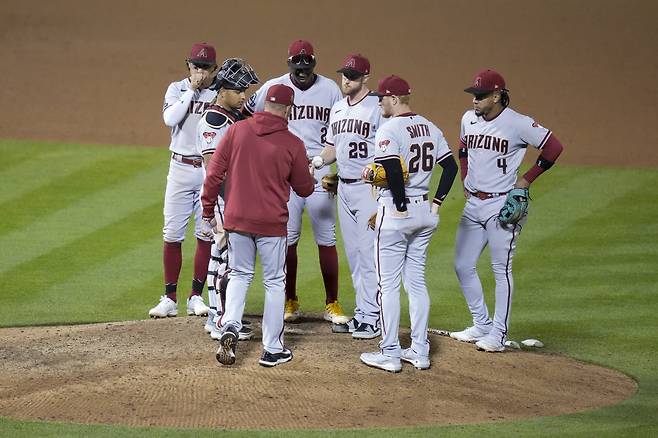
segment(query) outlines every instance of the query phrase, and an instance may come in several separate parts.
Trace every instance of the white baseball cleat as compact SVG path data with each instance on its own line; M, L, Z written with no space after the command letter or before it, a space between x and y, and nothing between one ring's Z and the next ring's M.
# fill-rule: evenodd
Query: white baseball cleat
M501 336L494 336L488 335L477 341L475 344L478 350L489 352L501 352L505 350L504 340L503 338L501 342Z
M177 303L165 295L160 297L160 302L154 307L149 311L149 316L155 318L160 318L173 317L177 316L178 311L177 307Z
M212 333L213 328L215 325L216 310L212 309L209 309L208 314L208 316L206 322L204 326L204 330L209 334Z
M381 369L387 371L395 373L400 372L402 367L401 363L399 358L395 358L390 356L386 356L379 352L368 352L360 354L360 360L365 364L369 366Z
M204 316L208 314L209 307L204 304L203 298L199 295L193 295L187 299L187 311L188 315Z
M428 356L424 356L420 355L410 348L402 349L400 359L405 362L412 364L415 368L421 370L425 370L430 368L430 360Z
M474 343L478 341L487 335L491 329L491 326L480 327L476 326L472 326L467 328L462 331L456 332L451 332L450 337L459 341L464 342Z

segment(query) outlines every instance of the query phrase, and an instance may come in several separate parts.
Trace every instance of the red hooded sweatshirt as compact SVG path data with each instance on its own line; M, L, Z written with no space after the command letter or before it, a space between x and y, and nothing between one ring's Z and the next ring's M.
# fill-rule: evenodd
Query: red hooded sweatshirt
M287 206L291 187L300 197L308 197L314 191L314 180L310 173L305 147L302 141L288 130L288 123L286 119L268 112L257 112L252 118L235 123L228 129L209 162L203 189L202 201L204 217L213 217L215 204L221 183L225 180L225 193L224 228L229 231L248 233L264 236L285 236L287 232L288 211Z

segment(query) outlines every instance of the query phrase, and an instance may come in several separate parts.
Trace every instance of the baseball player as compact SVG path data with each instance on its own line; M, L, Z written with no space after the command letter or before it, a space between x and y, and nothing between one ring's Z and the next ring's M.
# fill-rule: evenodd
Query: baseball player
M182 254L181 245L185 237L185 233L191 214L195 215L195 234L197 242L191 293L187 301L187 314L200 316L208 314L208 309L201 296L206 278L211 248L211 238L202 235L200 230L201 218L200 192L204 176L201 154L196 150L196 129L201 116L215 98L217 93L213 86L217 69L215 48L207 43L198 43L193 45L186 62L189 72L188 78L170 84L165 95L163 111L163 118L166 125L171 128L171 157L164 201L164 225L163 229L164 245L163 254L165 293L158 304L148 312L151 317L168 317L177 315L177 284L182 262Z
M360 179L363 168L374 159L374 145L375 133L385 119L382 118L377 96L368 96L370 91L366 85L369 78L370 68L369 60L360 54L349 54L338 71L341 75L341 88L346 97L334 105L331 110L327 135L326 146L320 154L311 160L315 168L320 169L336 160L339 174L338 196L338 212L345 249L351 271L356 300L354 315L346 324L355 339L371 339L380 335L379 320L379 306L376 301L377 279L375 269L374 253L375 231L368 226L369 218L377 212L377 202L372 187Z
M221 332L219 348L216 355L217 360L224 365L233 364L247 291L254 275L255 259L258 252L262 264L265 295L263 318L263 353L259 361L262 366L271 367L290 361L293 357L291 351L285 347L283 340L285 293L285 261L288 212L287 203L291 189L301 197L309 196L314 191L314 182L303 142L288 131L287 117L293 104L294 91L281 83L268 88L263 112L257 112L251 119L231 125L210 162L203 195L204 230L210 230L220 185L226 178L224 226L228 234L229 250L229 282L227 287L225 311L216 324Z
M292 88L295 93L294 104L288 118L290 131L304 142L309 157L319 155L326 142L331 107L343 97L335 82L321 75L314 73L316 62L313 46L308 41L298 40L290 44L288 51L288 61L289 73L268 81L245 103L245 112L249 115L264 108L265 97L269 88L276 84L283 84ZM303 209L307 208L312 224L315 240L318 246L320 264L326 295L324 318L339 325L348 321L338 301L338 260L335 235L336 207L333 197L323 188L320 182L323 176L329 172L329 168L322 168L315 174L317 182L313 194L306 199L292 192L288 204L289 215L288 228L288 247L286 261L286 302L285 321L294 321L300 317L298 296L296 290L297 256L297 245L301 232Z
M451 333L451 337L464 342L475 342L478 349L490 352L503 351L508 332L513 291L512 262L518 237L526 220L526 210L529 197L528 187L542 173L551 167L564 148L552 133L529 117L518 113L509 107L509 96L503 76L492 70L483 70L476 74L471 87L464 90L473 95L473 108L462 116L459 155L465 195L467 199L457 232L455 260L455 270L468 306L473 318L473 325L462 331ZM490 318L483 294L482 286L476 270L477 259L488 244L495 281L495 311L493 320ZM534 166L519 179L517 175L528 145L532 145L541 151L539 158Z
M370 366L393 372L401 371L401 360L411 363L417 370L430 368L429 351L430 347L427 336L430 301L425 282L425 264L429 242L439 222L439 209L451 187L457 172L457 165L441 130L426 118L412 112L409 105L411 90L406 80L396 76L388 76L380 81L375 95L379 96L383 116L391 119L376 132L375 163L380 164L385 170L388 188L381 190L376 221L376 264L379 285L378 300L381 305L381 332L380 351L361 354L361 361ZM400 315L400 279L408 295L411 326L411 347L401 350L398 336ZM428 196L429 183L436 162L443 168L438 188L432 200ZM405 187L401 160L408 170L408 181Z
M241 110L246 99L245 92L251 84L258 84L258 78L250 65L240 59L231 58L224 61L219 70L215 85L218 91L215 101L203 115L197 126L196 146L198 154L203 156L204 163L206 167L216 148L229 126L238 121L244 119ZM208 291L209 305L208 318L204 327L213 339L219 339L219 331L215 329L215 321L218 311L222 312L222 304L225 299L225 290L227 281L228 249L227 241L223 228L223 211L224 203L221 197L222 186L215 211L215 217L217 225L211 250L211 258L208 268ZM252 332L249 327L243 326L239 333L239 339L244 340L251 338Z

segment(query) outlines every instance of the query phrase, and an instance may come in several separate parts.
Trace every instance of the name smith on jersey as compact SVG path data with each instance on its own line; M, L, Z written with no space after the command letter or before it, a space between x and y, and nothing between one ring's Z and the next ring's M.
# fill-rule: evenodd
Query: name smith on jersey
M466 144L467 148L472 149L480 149L491 150L506 155L508 152L509 141L507 139L503 139L489 135L479 134L470 134L465 136Z

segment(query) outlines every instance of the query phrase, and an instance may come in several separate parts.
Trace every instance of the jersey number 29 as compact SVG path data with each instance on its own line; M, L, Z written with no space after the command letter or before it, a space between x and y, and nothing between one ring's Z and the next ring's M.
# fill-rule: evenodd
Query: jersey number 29
M434 148L434 144L431 142L426 142L421 145L415 143L410 145L410 152L413 154L409 161L409 167L408 171L411 173L417 172L421 169L427 172L431 172L434 165L434 159L432 152Z

